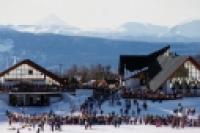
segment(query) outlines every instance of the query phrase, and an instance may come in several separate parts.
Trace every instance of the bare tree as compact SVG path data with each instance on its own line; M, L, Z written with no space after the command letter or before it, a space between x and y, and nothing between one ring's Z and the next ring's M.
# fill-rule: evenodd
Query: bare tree
M66 76L69 77L81 77L81 81L84 82L86 82L92 79L97 80L108 79L112 79L116 78L117 74L113 73L111 70L111 69L110 65L106 65L98 64L96 65L91 65L90 67L84 66L77 67L76 65L72 65L65 73Z

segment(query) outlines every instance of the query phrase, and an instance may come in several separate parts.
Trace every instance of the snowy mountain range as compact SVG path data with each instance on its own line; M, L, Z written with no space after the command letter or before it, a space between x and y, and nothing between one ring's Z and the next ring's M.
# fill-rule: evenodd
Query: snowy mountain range
M0 70L7 68L12 65L14 59L21 60L27 58L31 59L36 62L45 66L49 69L56 69L60 66L55 64L63 64L65 68L73 64L82 65L98 64L98 63L111 65L116 71L118 64L119 54L146 54L169 44L172 44L173 50L181 54L199 54L200 50L200 40L200 34L197 33L200 31L200 21L194 21L169 28L170 27L159 26L150 24L134 23L136 22L127 23L121 26L114 31L84 31L71 25L67 24L56 16L47 18L34 25L0 25Z
M37 24L33 25L6 25L5 27L18 31L23 32L34 33L38 34L36 33L51 33L63 35L74 34L78 33L81 30L77 28L69 25L67 24L62 20L58 17L54 15L51 15L47 17L38 22Z
M70 25L68 24L58 17L54 15L52 15L43 19L36 24L34 25L4 25L0 26L0 27L9 28L17 31L24 32L32 33L36 34L41 33L50 33L64 35L88 36L94 37L98 37L110 39L130 40L137 41L159 42L199 42L200 40L200 33L199 35L200 27L200 20L195 20L188 22L187 22L170 27L164 26L134 22L129 22L124 24L120 26L114 30L92 31L86 31Z
M120 32L116 32L109 37L111 37L117 39L129 40L138 41L158 42L199 42L200 40L200 33L199 35L200 27L200 20L195 20L193 21L177 25L170 27L155 25L151 24L147 24L132 22L127 23L119 27L120 31L119 29Z

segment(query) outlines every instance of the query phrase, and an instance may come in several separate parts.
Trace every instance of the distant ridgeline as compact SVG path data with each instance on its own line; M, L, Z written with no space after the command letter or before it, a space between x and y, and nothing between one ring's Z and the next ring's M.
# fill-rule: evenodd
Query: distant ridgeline
M13 65L14 57L19 61L27 58L32 60L44 66L48 69L53 71L59 69L59 64L63 64L63 68L67 68L73 64L82 65L100 64L107 65L111 65L113 70L117 70L118 64L119 56L123 54L130 55L139 55L151 53L153 50L158 49L164 46L167 42L156 43L150 42L137 42L114 40L106 39L90 37L74 36L68 36L52 34L40 34L26 33L20 32L5 28L0 28L0 69L2 70L8 67ZM172 50L179 54L190 55L194 55L200 53L200 47L199 43L170 43Z

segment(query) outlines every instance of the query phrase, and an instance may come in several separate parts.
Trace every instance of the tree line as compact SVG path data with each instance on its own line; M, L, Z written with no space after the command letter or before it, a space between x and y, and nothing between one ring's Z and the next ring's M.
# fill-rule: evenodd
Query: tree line
M102 79L109 80L115 79L117 78L117 74L111 70L111 66L109 65L104 65L100 64L87 66L83 65L82 66L78 66L74 64L75 65L73 65L68 69L64 71L63 75L64 77L80 79L83 82L87 82L91 80L104 80Z

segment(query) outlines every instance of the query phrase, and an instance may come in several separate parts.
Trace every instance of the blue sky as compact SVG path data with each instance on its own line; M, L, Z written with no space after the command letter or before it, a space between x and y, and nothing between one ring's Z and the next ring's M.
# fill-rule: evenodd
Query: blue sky
M61 20L67 24L78 27L84 29L92 29L115 28L127 22L135 22L150 23L159 25L163 25L172 26L183 22L192 20L196 19L200 19L200 0L0 0L0 24L37 24L43 19L49 16L58 16Z

